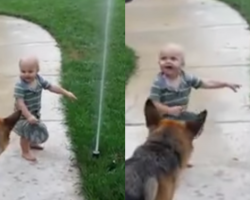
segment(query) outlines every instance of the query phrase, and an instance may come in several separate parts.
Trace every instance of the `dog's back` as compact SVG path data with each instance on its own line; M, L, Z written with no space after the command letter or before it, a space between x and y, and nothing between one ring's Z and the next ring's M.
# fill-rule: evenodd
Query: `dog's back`
M126 200L154 200L157 194L158 188L159 180L164 177L170 177L173 181L176 179L175 175L175 171L179 170L181 166L181 155L176 148L176 142L172 135L166 132L164 135L164 139L160 140L149 140L143 145L137 148L132 157L126 161L125 165L126 169L125 172L126 196Z

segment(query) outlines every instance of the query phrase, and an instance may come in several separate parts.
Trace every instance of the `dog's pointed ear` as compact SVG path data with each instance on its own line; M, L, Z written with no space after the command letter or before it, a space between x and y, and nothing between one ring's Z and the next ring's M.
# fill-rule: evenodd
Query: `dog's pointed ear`
M19 119L21 115L21 111L16 111L10 115L3 120L5 126L9 128L10 131L15 125Z
M145 115L146 125L149 129L150 128L154 127L158 125L161 119L161 117L159 113L152 100L151 99L147 99L145 103L144 112Z
M187 128L191 133L193 138L196 138L201 132L201 130L203 127L207 118L207 110L203 110L205 111L200 112L198 115L196 120L192 121L190 121L186 122L186 126Z

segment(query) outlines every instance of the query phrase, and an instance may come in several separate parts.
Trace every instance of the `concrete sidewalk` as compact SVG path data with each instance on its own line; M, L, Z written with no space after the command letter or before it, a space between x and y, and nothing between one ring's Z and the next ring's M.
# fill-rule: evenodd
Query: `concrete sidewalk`
M135 0L126 5L126 43L135 50L139 57L138 64L138 71L131 79L126 89L126 135L126 157L130 156L136 147L144 141L146 136L146 130L144 126L143 108L144 102L148 95L150 86L159 68L157 64L157 55L160 48L166 42L176 42L184 46L186 53L187 70L200 77L236 82L244 85L241 91L236 94L227 89L219 90L201 90L193 92L189 109L197 112L205 108L209 110L209 120L205 128L204 134L197 140L193 157L194 168L187 170L175 198L181 200L205 200L212 199L216 200L250 199L250 193L248 189L250 182L250 174L247 170L250 166L249 154L250 150L250 111L246 106L249 102L249 74L250 36L247 23L233 10L223 3L209 0L178 0L174 1L158 0Z
M12 134L10 145L6 151L0 156L0 199L5 200L79 200L83 199L77 195L75 184L78 179L76 169L72 167L71 158L71 153L69 150L69 143L66 134L66 128L63 124L63 115L61 111L61 107L59 101L60 96L45 91L42 101L42 118L47 125L50 133L50 137L48 141L45 145L45 150L41 152L35 152L38 159L38 164L32 164L21 158L19 143L19 138L14 134ZM19 73L18 64L20 57L30 55L37 55L41 62L41 74L52 83L58 83L59 79L61 55L55 40L45 31L36 25L22 20L4 16L0 16L0 109L0 116L6 116L12 112L14 103L13 94L14 85Z

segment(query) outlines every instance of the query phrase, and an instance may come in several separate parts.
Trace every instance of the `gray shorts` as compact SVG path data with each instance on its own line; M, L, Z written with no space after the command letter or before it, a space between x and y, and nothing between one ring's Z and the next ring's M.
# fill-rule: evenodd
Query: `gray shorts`
M36 124L30 124L26 119L22 118L16 124L13 131L21 137L22 137L28 140L33 144L41 144L47 141L49 137L49 134L47 128L45 124L39 120L40 121ZM41 116L37 116L38 120L40 117Z

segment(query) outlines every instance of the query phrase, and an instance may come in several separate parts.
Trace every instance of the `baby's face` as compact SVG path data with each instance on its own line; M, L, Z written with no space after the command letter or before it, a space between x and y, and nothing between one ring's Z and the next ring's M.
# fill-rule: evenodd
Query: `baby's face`
M22 79L26 82L30 83L34 81L37 75L38 71L38 64L31 64L33 65L29 64L31 65L21 65L20 68L20 73L21 79Z
M179 74L180 70L183 65L183 54L180 50L172 48L165 48L160 52L159 59L159 64L162 71L166 76L175 76Z

